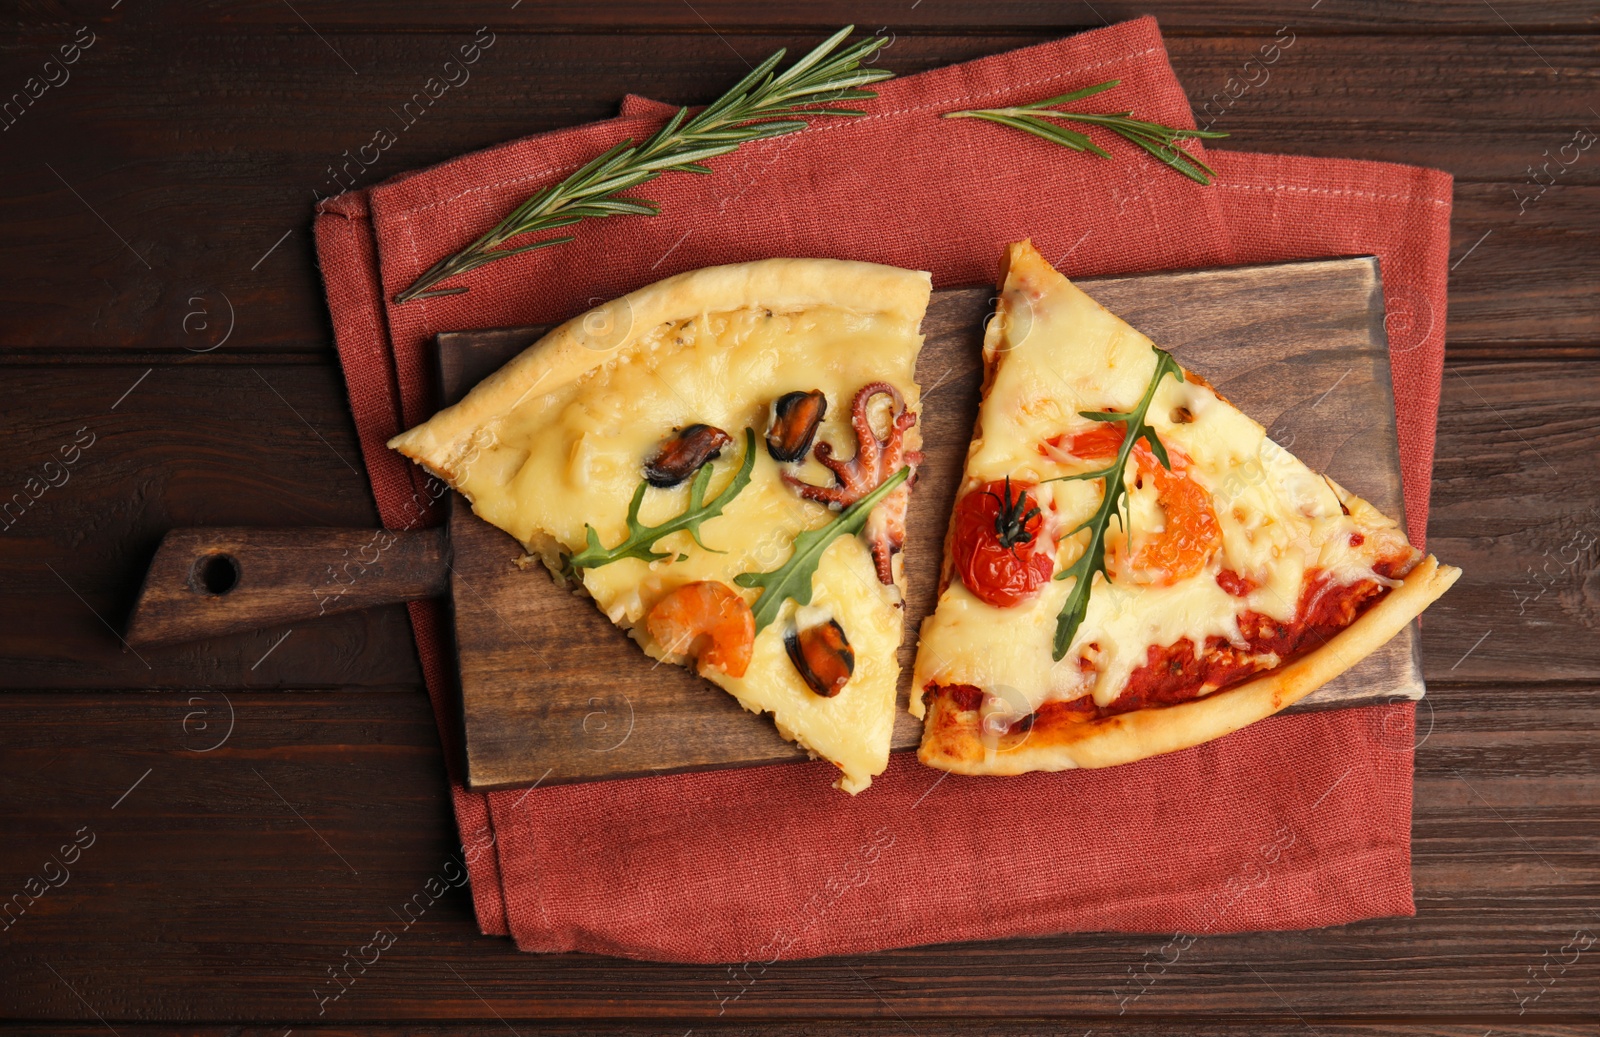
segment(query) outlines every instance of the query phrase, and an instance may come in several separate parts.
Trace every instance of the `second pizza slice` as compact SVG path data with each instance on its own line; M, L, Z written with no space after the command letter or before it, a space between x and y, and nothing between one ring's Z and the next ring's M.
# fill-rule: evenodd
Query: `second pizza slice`
M558 574L573 580L652 657L692 666L752 711L772 713L779 733L840 768L839 787L854 794L887 766L903 627L902 549L907 501L919 459L918 390L913 377L931 285L928 273L836 260L776 259L688 272L636 291L568 322L525 351L455 405L389 443L463 492L478 515L514 536Z
M999 774L1120 764L1199 744L1272 714L1303 697L1376 650L1447 589L1460 573L1413 548L1395 522L1277 446L1253 420L1050 267L1028 241L1009 247L996 318L986 333L984 397L948 533L938 606L922 627L912 694L912 712L926 715L920 758L931 766L968 774Z

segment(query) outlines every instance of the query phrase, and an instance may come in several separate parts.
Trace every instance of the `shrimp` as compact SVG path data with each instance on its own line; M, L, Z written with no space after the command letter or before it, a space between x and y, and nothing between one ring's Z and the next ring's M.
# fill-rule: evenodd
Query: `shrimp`
M679 586L659 600L647 615L647 626L650 634L666 653L683 655L695 659L697 672L705 677L707 668L715 668L736 679L744 675L751 660L755 629L753 614L742 596L720 581L698 581Z
M1201 572L1221 544L1221 532L1210 494L1190 477L1176 450L1169 447L1169 456L1175 466L1170 472L1140 441L1134 450L1140 480L1153 479L1157 494L1157 504L1165 516L1164 529L1158 533L1134 531L1133 542L1137 546L1126 560L1125 567L1137 582L1166 586L1180 582Z
M1132 448L1140 486L1146 479L1154 482L1158 505L1166 518L1161 532L1134 530L1132 555L1127 544L1110 543L1107 559L1136 583L1166 586L1180 582L1202 571L1221 543L1221 532L1210 494L1187 474L1191 460L1174 445L1166 444L1172 469L1165 468L1142 439ZM1117 455L1125 436L1125 425L1106 421L1067 440L1064 435L1053 437L1039 446L1039 454L1064 463L1109 461Z

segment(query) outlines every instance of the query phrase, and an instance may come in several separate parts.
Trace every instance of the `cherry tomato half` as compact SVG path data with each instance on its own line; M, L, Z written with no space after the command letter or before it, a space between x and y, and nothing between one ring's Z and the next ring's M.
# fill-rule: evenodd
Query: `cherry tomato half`
M1011 607L1033 596L1054 575L1055 543L1041 534L1045 521L1031 483L1016 483L1008 479L980 485L966 494L957 505L954 521L953 553L956 569L963 583L981 600L995 607Z

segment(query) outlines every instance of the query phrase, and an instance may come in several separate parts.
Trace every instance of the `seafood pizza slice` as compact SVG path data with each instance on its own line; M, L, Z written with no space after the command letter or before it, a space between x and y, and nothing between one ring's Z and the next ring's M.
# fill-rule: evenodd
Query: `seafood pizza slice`
M913 376L930 289L929 274L864 263L815 259L773 259L688 272L638 290L563 324L480 384L464 400L389 442L463 493L477 514L517 538L559 577L572 579L653 657L692 666L752 711L772 713L779 732L840 769L839 788L857 793L887 766L902 632L904 519L919 456L919 391Z
M1460 574L1410 545L1395 522L1279 448L1257 423L1056 272L1027 241L1010 245L1000 287L999 313L986 332L984 397L948 534L937 609L922 626L911 708L926 719L919 757L928 765L960 773L1003 774L1120 764L1198 744L1246 726L1295 702L1372 653L1443 593Z

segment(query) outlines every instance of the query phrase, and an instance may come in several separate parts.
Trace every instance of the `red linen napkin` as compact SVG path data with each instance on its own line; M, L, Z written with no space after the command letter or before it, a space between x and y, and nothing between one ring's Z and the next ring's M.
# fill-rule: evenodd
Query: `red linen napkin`
M1206 152L1221 180L1207 189L1189 182L1116 139L1107 162L975 120L941 121L942 111L1017 103L1118 77L1113 105L1170 125L1194 125L1153 19L1143 19L1047 44L880 84L864 118L821 122L799 134L750 144L713 163L714 177L668 176L647 186L663 215L585 223L576 242L488 266L470 275L471 293L396 306L387 301L433 261L459 248L519 200L625 136L643 137L667 109L630 97L618 119L514 142L322 203L316 223L319 254L351 402L381 514L392 527L434 519L422 473L383 446L385 439L433 412L426 344L437 331L559 321L594 303L688 268L773 256L834 256L933 270L936 287L992 282L1003 244L1028 235L1071 276L1371 253L1382 257L1410 537L1420 545L1425 527L1442 363L1451 178L1433 170L1361 162ZM480 794L452 785L480 926L531 951L582 950L649 959L747 963L716 997L734 1001L769 960L1081 929L1205 933L1246 929L1311 927L1413 912L1409 867L1413 712L1406 704L1270 719L1207 746L1110 770L1000 778L947 777L900 753L866 793L852 798L830 789L830 765L803 764ZM434 602L411 605L424 671L445 738L452 738L445 611Z

